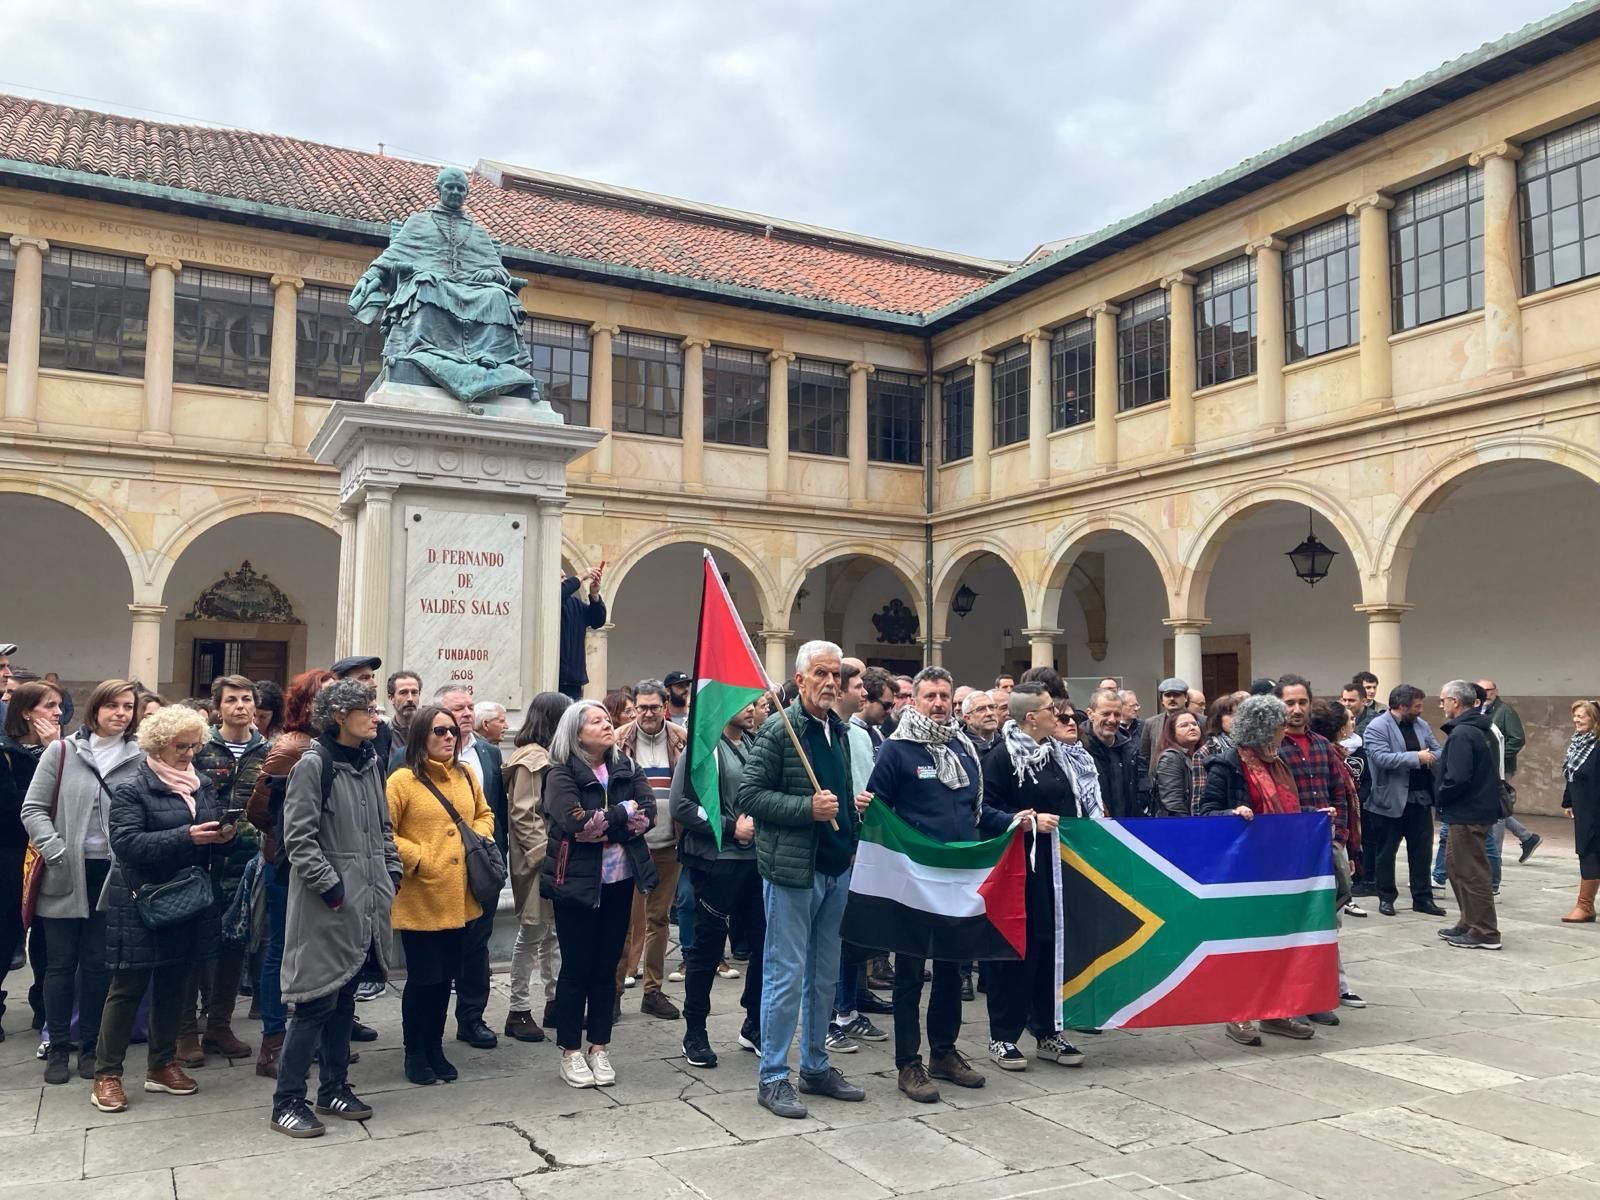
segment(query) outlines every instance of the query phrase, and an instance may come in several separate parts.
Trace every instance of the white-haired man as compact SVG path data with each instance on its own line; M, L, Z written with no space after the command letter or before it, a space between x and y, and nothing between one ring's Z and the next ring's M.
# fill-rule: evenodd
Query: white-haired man
M507 716L505 707L493 701L480 701L474 704L474 725L476 737L491 746L498 747L504 735L507 725Z

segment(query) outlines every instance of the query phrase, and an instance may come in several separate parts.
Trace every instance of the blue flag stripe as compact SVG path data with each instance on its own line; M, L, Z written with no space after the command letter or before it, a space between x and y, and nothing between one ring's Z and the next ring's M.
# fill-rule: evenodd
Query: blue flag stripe
M1139 841L1200 884L1239 884L1257 882L1284 882L1319 877L1328 874L1329 822L1325 814L1310 812L1261 818L1272 822L1272 838L1240 838L1236 822L1215 818L1174 819L1156 818L1120 821L1119 826L1127 838Z

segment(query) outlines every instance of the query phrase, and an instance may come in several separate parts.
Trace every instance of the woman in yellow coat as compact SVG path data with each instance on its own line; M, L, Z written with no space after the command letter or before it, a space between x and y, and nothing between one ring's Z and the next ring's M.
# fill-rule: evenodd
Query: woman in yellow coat
M459 970L465 927L483 912L470 891L461 838L444 801L481 837L493 838L494 818L475 775L459 761L460 730L453 715L439 706L428 706L414 714L409 727L406 764L388 777L387 790L394 840L404 868L392 912L392 926L399 931L406 960L407 979L401 1001L405 1075L414 1084L455 1081L458 1070L443 1056L442 1041L451 989Z

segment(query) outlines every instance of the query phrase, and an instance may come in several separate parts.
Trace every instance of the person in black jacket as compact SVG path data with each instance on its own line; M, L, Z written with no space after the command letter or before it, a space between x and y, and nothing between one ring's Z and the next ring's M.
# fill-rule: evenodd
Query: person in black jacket
M606 606L600 595L602 567L596 567L581 577L563 574L560 586L559 691L575 700L581 697L583 686L589 682L586 663L585 634L587 629L599 629L605 624L607 613ZM582 598L579 593L587 581L588 599Z
M109 833L115 861L102 899L107 908L106 955L112 976L101 1019L91 1103L102 1112L123 1112L128 1104L121 1079L136 1009L148 988L150 995L148 1062L144 1091L192 1095L199 1087L177 1062L177 1040L185 976L195 965L215 957L220 941L220 917L210 902L191 918L155 930L145 926L134 901L138 890L169 882L189 867L209 868L214 848L232 841L235 829L221 824L222 810L211 781L193 769L192 760L209 732L204 716L183 705L162 708L139 723L138 742L147 755L134 776L115 790L110 804Z
M1026 1070L1027 1058L1016 1044L1025 1027L1031 1027L1039 1060L1067 1066L1081 1066L1085 1056L1062 1034L1055 978L1056 923L1061 904L1054 872L1047 869L1030 871L1026 885L1027 945L1023 962L989 962L986 999L990 1028L990 1058L1005 1071ZM984 806L1010 813L1037 812L1039 833L1048 834L1060 820L1093 814L1081 812L1063 742L1058 740L1058 719L1054 700L1041 683L1016 684L1007 702L1008 716L983 764Z
M24 935L21 913L25 862L28 838L21 819L21 810L43 751L61 738L60 708L63 692L47 682L29 681L18 685L3 716L3 733L0 737L0 986L3 982ZM0 1016L4 1015L4 992L0 990Z
M1490 828L1501 818L1498 761L1490 720L1479 711L1473 683L1454 679L1441 688L1438 700L1447 722L1441 727L1446 739L1439 765L1439 782L1435 801L1440 821L1449 823L1455 833L1447 842L1446 871L1460 911L1458 923L1439 932L1447 944L1461 948L1499 950L1502 944L1497 925L1486 839Z
M610 1086L616 1079L608 1052L613 1020L616 970L628 929L634 891L650 893L659 880L643 836L655 817L655 800L648 782L632 761L615 749L615 731L603 705L596 700L576 701L561 717L549 751L552 762L544 781L543 806L550 835L540 883L540 895L552 901L561 959L555 1002L562 1079L575 1088ZM585 1028L591 1043L587 1060L580 1048Z
M1600 704L1586 700L1574 703L1571 708L1574 732L1565 755L1562 770L1565 785L1562 804L1574 826L1574 839L1580 867L1580 883L1578 897L1573 909L1561 919L1565 923L1593 923L1596 919L1595 898L1600 889L1600 756L1593 754L1600 731Z
M1101 792L1107 816L1117 819L1147 815L1139 797L1139 776L1137 746L1121 729L1123 710L1122 694L1115 689L1101 689L1091 695L1088 708L1090 735L1083 742L1094 761L1100 777Z

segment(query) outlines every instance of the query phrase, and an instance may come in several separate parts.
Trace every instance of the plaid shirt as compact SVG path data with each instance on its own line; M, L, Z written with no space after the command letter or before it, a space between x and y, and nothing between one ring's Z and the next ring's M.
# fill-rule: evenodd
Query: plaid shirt
M1289 768L1299 794L1301 811L1332 808L1333 837L1336 845L1347 846L1352 812L1356 802L1349 773L1330 742L1319 734L1307 731L1307 749L1303 749L1293 736L1285 735L1279 754Z

